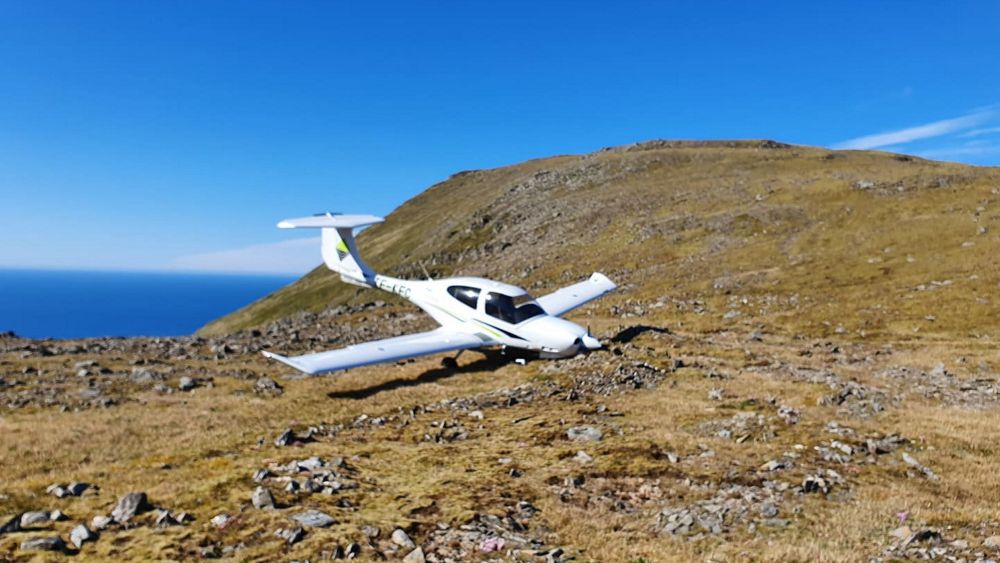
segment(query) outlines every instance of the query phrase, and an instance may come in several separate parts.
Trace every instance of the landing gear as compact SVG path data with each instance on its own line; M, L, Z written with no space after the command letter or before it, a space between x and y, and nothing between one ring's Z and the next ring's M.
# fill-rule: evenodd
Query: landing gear
M446 357L442 359L442 367L453 370L458 368L457 360L461 355L464 350L460 350L454 357Z
M525 350L516 348L507 348L506 346L501 349L501 358L504 363L513 362L519 365L526 365L529 359L534 359L540 356L536 353Z

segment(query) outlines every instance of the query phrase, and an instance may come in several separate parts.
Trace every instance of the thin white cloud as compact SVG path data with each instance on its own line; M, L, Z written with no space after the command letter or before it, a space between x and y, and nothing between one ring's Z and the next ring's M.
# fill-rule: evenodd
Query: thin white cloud
M985 128L975 129L961 134L959 137L966 138L976 137L985 135L989 135L993 134L1000 133L1000 127L989 127Z
M970 114L955 118L938 121L913 127L854 138L832 145L833 149L869 149L907 143L919 140L942 136L973 128L982 124L994 117L995 111L991 109L977 111Z
M962 158L1000 155L1000 145L987 143L981 144L971 144L953 147L946 147L934 149L929 149L916 152L917 156L933 159L946 159Z
M321 262L320 247L320 238L296 239L275 243L256 245L241 248L188 255L178 257L170 264L170 268L175 270L238 273L292 274L301 275L311 270Z

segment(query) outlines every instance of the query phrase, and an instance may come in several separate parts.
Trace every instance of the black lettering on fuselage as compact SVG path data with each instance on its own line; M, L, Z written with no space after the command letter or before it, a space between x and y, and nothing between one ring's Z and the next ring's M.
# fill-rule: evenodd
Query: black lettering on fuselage
M401 283L396 283L381 277L376 279L376 286L380 289L397 294L404 298L409 299L411 292L411 288Z

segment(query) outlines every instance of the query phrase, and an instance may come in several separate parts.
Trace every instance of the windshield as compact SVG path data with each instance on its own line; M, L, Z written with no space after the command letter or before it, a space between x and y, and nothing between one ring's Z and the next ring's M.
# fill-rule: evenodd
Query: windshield
M514 297L492 292L487 294L485 304L485 312L489 315L510 324L518 324L528 319L545 313L530 295L525 294Z
M450 295L467 306L474 309L476 308L480 292L479 288L463 286L450 286L447 290Z

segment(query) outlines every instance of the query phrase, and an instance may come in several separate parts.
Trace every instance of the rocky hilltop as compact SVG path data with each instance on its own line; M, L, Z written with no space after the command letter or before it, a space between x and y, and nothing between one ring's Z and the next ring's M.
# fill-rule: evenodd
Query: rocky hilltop
M370 263L392 274L420 276L422 263L436 276L460 273L500 278L541 294L600 269L621 284L618 292L570 314L606 343L605 349L567 360L517 363L496 351L466 352L452 368L435 356L308 379L260 356L263 348L300 353L431 328L428 317L384 294L343 285L323 270L188 337L59 341L0 336L0 560L264 560L545 561L893 561L903 559L984 561L1000 559L1000 453L1000 352L997 342L1000 170L941 163L881 152L837 152L765 141L654 142L456 175L408 202L359 239Z
M706 330L752 325L764 314L769 327L789 334L910 337L931 334L967 334L991 325L1000 313L1000 300L988 298L996 291L997 222L1000 212L989 203L1000 199L1000 169L929 161L904 155L866 151L835 151L766 141L656 141L606 149L591 154L540 159L498 169L460 172L413 198L358 238L364 258L379 271L395 276L422 277L421 263L435 276L474 275L503 280L541 294L601 270L627 289L620 294L634 302L650 304L667 297L671 323ZM360 304L385 297L344 284L323 266L296 283L202 328L200 335L218 335L261 326L304 310L318 313L330 306Z

